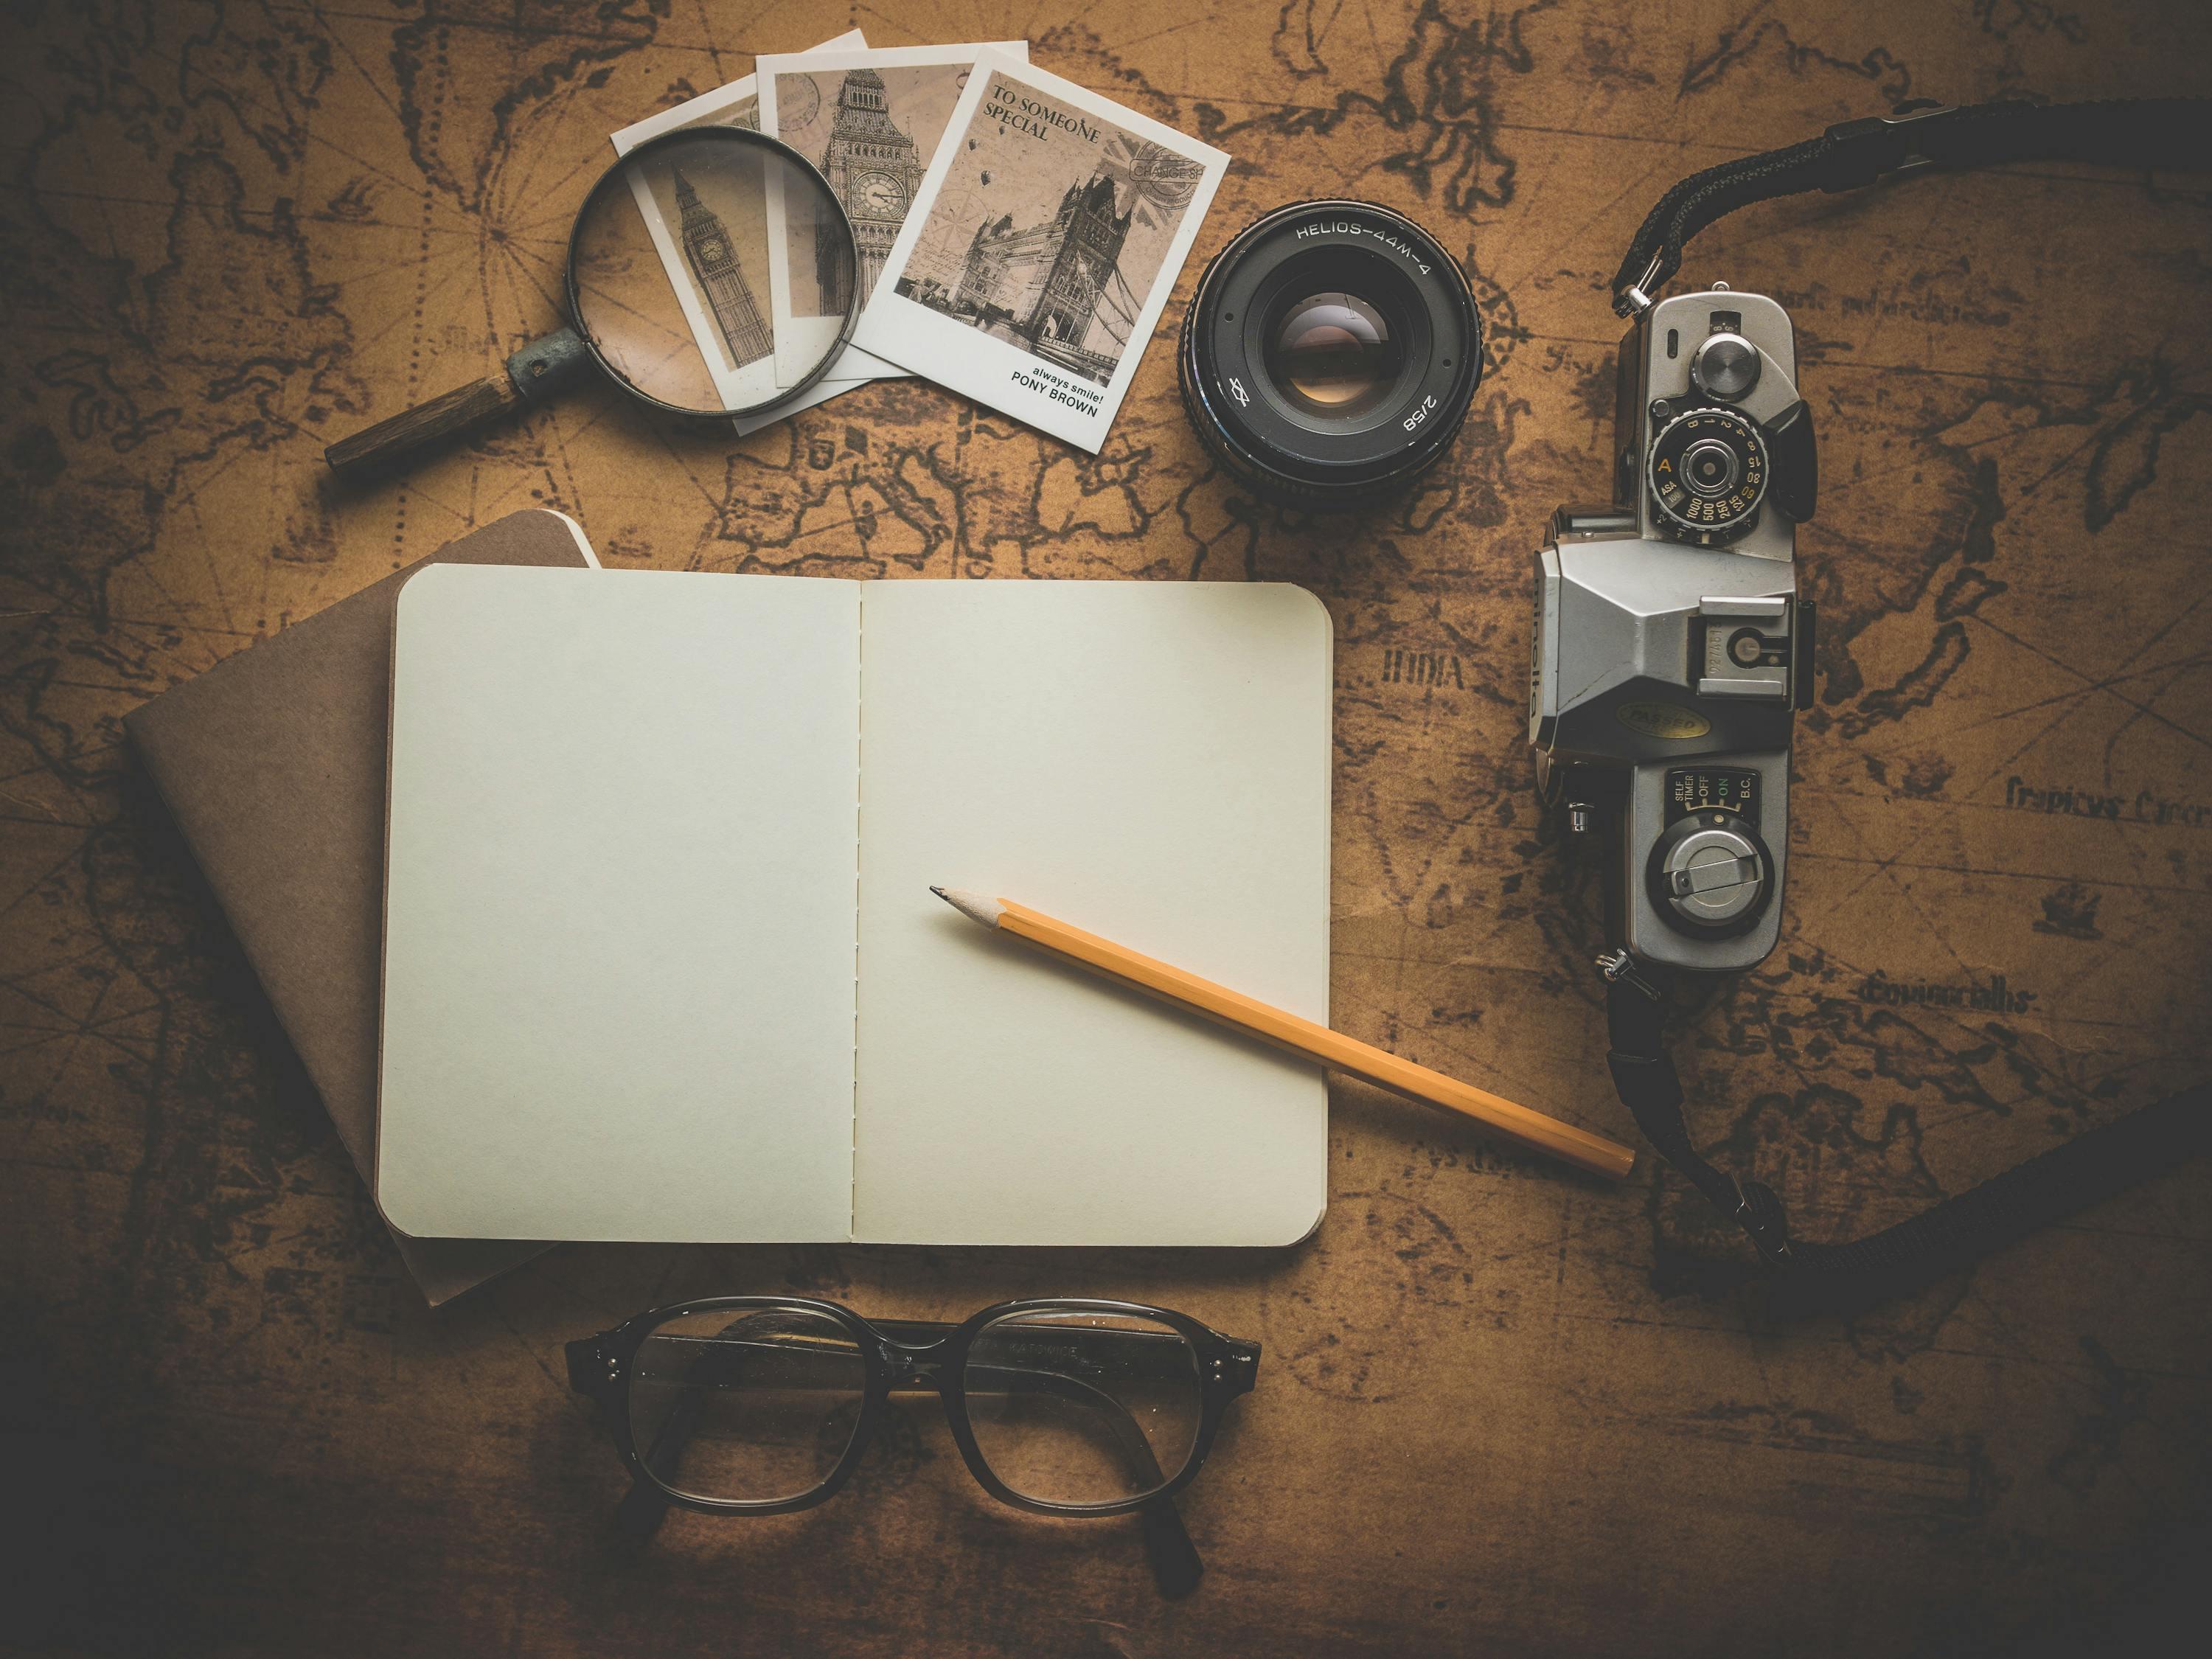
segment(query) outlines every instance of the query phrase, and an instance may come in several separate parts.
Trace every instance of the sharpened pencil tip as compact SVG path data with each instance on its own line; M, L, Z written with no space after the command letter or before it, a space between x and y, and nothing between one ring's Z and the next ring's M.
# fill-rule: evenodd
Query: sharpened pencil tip
M996 928L1006 907L1001 901L964 890L933 885L931 890L964 915L987 927Z

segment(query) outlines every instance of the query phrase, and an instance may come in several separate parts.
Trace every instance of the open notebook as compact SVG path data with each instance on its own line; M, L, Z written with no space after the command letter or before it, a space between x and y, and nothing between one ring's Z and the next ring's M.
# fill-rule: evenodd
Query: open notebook
M1332 634L1315 599L1288 585L886 580L437 566L401 592L394 653L378 1196L389 1221L410 1235L594 1239L1030 1244L1285 1244L1310 1231L1326 1203L1326 1090L1313 1066L1092 978L973 926L931 895L933 882L1006 895L1318 1021L1327 1019Z

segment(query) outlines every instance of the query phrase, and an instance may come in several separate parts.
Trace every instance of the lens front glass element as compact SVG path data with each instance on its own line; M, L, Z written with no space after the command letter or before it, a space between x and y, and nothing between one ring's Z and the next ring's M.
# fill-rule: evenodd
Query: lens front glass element
M1198 1354L1181 1331L1147 1317L1065 1310L1036 1310L1007 1316L977 1333L963 1375L968 1417L982 1457L1000 1480L1020 1496L1054 1504L1096 1504L1142 1497L1174 1480L1189 1462L1200 1423L1202 1393Z
M629 1391L630 1430L635 1450L662 1484L685 1495L710 1500L772 1502L802 1497L823 1485L853 1441L866 1391L866 1370L860 1347L843 1324L824 1314L801 1309L725 1310L677 1315L653 1329L637 1352Z
M677 133L640 147L598 183L580 214L569 253L573 321L611 370L632 390L662 404L698 413L761 411L786 400L822 374L840 353L863 296L856 292L854 240L848 218L818 173L787 147L743 128L710 126ZM781 258L793 313L778 329L770 303L770 258ZM781 240L770 237L771 220L781 225Z
M1294 405L1323 416L1341 419L1365 411L1393 387L1403 362L1404 345L1378 308L1358 295L1340 291L1313 293L1291 305L1269 334L1264 359L1274 384Z

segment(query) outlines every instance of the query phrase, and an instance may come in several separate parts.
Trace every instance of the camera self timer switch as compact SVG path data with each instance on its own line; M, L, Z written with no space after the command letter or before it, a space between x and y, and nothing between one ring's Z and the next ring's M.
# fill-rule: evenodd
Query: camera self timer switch
M1759 834L1746 820L1724 812L1709 812L1680 818L1664 833L1654 850L1650 877L1654 898L1670 923L1694 934L1723 937L1738 933L1755 922L1771 890L1771 863Z

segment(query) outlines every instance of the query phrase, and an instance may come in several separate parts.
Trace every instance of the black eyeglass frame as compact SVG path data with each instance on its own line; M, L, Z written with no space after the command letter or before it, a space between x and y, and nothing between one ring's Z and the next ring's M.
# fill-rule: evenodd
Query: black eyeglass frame
M938 1393L957 1447L977 1483L999 1501L1030 1512L1065 1516L1108 1516L1149 1510L1184 1489L1203 1466L1229 1402L1253 1388L1261 1347L1255 1342L1229 1337L1178 1311L1121 1301L1057 1298L1015 1300L993 1304L953 1327L939 1322L870 1320L838 1304L804 1297L740 1296L681 1302L642 1313L611 1330L565 1345L571 1388L599 1402L618 1451L635 1481L648 1486L672 1504L706 1514L775 1515L804 1510L835 1497L855 1471L893 1391L933 1389ZM1182 1468L1143 1493L1095 1504L1065 1504L1032 1498L1012 1489L989 1468L968 1416L964 1381L969 1350L981 1331L1010 1316L1053 1312L1143 1318L1170 1327L1190 1342L1198 1364L1201 1417ZM662 1480L638 1450L631 1431L629 1392L637 1354L649 1334L670 1321L692 1315L778 1311L820 1314L852 1334L863 1362L865 1382L859 1418L841 1459L817 1486L794 1498L757 1500L708 1498L679 1490Z

